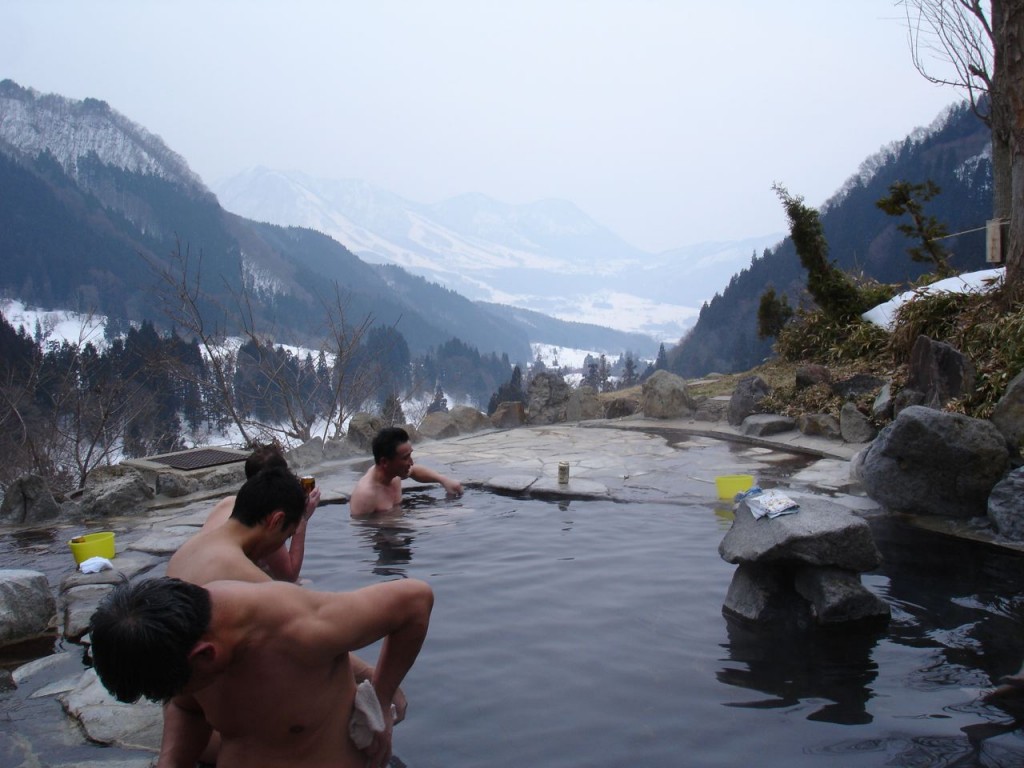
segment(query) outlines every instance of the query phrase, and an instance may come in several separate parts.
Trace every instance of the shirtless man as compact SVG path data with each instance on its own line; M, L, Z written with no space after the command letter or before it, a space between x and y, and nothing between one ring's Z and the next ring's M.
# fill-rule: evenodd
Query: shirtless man
M402 496L402 480L409 477L419 482L440 483L450 496L460 496L463 490L462 484L425 467L413 464L412 447L406 430L396 427L386 427L377 434L372 443L374 463L358 482L349 500L351 517L364 518L376 513L387 512L398 507Z
M221 580L202 587L166 577L119 585L106 597L90 620L91 651L96 672L106 688L122 702L133 702L144 696L179 712L184 727L163 743L157 768L193 768L214 727L223 735L217 768L380 768L390 759L390 738L379 740L369 759L350 741L347 725L352 712L356 686L350 663L351 651L384 639L372 682L382 706L388 738L391 730L390 704L395 691L415 661L427 632L434 594L426 583L411 578L389 581L347 593L319 593L291 584L271 581L255 584Z
M256 472L242 487L234 499L233 511L228 519L210 526L210 518L197 534L184 543L169 560L165 575L202 586L221 580L236 580L256 583L271 581L271 576L257 564L269 555L282 550L285 543L305 523L315 506L310 500L320 495L315 489L307 498L298 479L281 464L273 464L271 468ZM173 734L183 728L179 711L165 706L164 721L164 741L174 741ZM357 682L371 678L375 669L352 653L350 663ZM394 695L395 723L404 719L408 701L399 689ZM217 754L217 740L215 736L203 758L210 763Z
M273 578L257 564L280 550L300 527L304 528L314 506L309 499L320 498L316 489L307 497L298 479L285 468L278 466L258 472L248 479L234 498L229 518L215 522L212 514L200 531L181 546L168 562L167 575L201 585L217 580L233 579L247 581L265 581Z
M298 581L304 555L304 548L308 521L318 506L320 499L320 489L314 489L307 498L305 510L302 519L291 536L289 545L283 544L273 551L258 558L258 565L274 579L294 582ZM274 445L265 445L256 448L246 460L244 467L246 479L251 479L259 470L276 467L288 469L287 462L278 447ZM203 530L220 526L231 517L236 497L230 496L218 502L203 525ZM234 576L221 576L218 578L239 578Z

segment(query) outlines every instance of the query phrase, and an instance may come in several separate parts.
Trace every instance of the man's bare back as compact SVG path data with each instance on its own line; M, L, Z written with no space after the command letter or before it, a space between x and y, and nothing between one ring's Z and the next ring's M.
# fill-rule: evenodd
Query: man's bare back
M166 572L167 576L202 585L218 580L236 580L254 582L270 581L271 577L248 556L237 542L233 532L240 524L229 521L216 527L202 530L183 544L169 560Z
M225 499L214 509L201 530L178 549L168 562L166 576L202 586L222 580L233 580L256 583L271 582L271 577L258 563L270 553L281 551L295 524L289 525L282 511L276 509L249 526L232 517L222 518L224 512L231 514ZM190 707L165 707L164 740L172 742L186 735L190 725ZM355 682L372 678L375 669L354 654L346 656L345 669L338 673L354 676L355 680L346 690L353 694ZM351 696L336 709L334 725L345 735L347 745L352 746L348 739L346 726L351 716L352 705ZM393 697L396 713L396 722L404 719L407 703L404 693L397 689ZM239 493L242 504L251 501L260 479L250 479ZM210 761L220 753L216 736L203 756ZM306 514L319 502L319 491L314 490L306 501ZM266 493L258 493L261 500L265 503L268 498ZM289 475L289 479L280 482L299 482ZM279 474L287 470L273 470Z
M305 616L292 592L283 597L265 596L260 606L244 606L245 639L232 651L228 665L215 683L192 694L208 722L222 735L217 761L218 768L296 766L346 768L366 765L367 756L353 745L344 724L350 720L355 688L347 652L338 654L321 647L305 625ZM189 706L188 696L179 701L172 700L171 706Z
M428 585L415 579L391 580L348 593L320 593L275 580L256 584L221 580L200 588L168 577L120 585L101 604L91 622L95 666L103 683L123 701L131 702L142 693L152 699L168 699L164 713L179 726L165 733L158 768L192 768L214 728L221 734L218 768L378 768L387 764L390 754L391 706L398 687L417 657L427 630L434 597ZM350 664L352 651L383 639L372 682L385 714L385 734L368 752L358 750L349 737L347 723L352 713L355 685Z

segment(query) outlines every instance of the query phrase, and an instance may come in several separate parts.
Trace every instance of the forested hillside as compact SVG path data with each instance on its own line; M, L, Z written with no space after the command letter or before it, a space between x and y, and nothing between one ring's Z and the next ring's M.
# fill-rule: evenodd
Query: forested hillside
M900 180L915 184L931 180L941 188L941 193L925 205L925 213L936 217L952 233L961 233L942 242L954 254L950 262L959 272L985 268L985 223L992 215L989 129L964 105L956 107L921 136L911 136L867 160L861 170L823 208L821 219L833 262L850 273L863 274L901 288L928 270L928 265L912 261L906 250L912 243L897 227L906 221L884 214L875 203L889 194L890 185ZM757 311L761 295L769 286L788 297L793 306L810 304L804 288L807 276L788 236L778 247L752 259L751 265L732 277L728 285L703 307L696 326L669 354L669 369L689 378L715 371L729 373L751 369L772 354L771 341L757 339ZM800 189L789 189L790 194L800 196Z

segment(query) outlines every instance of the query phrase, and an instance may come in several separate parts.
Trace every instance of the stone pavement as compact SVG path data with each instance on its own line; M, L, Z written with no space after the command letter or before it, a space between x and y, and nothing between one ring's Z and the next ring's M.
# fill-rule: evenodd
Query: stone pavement
M414 460L460 480L467 488L479 487L505 492L577 498L606 498L639 504L656 501L718 505L731 514L732 503L716 499L715 475L750 473L765 487L779 487L798 502L803 495L826 496L841 506L861 513L878 509L849 479L850 458L862 447L790 432L768 438L748 438L723 422L711 423L688 419L659 420L636 417L486 431L442 440L415 443ZM0 735L18 735L0 750L0 764L113 766L139 768L150 765L159 743L159 708L153 704L122 705L112 700L85 667L78 647L63 640L63 651L16 670L17 690L0 727ZM105 521L117 534L116 570L88 576L74 572L64 536L58 535L48 556L4 565L45 570L52 583L74 584L85 597L77 600L64 595L65 610L61 619L69 638L84 633L94 605L109 586L125 576L161 576L172 552L202 525L214 499L238 489L227 488L217 492L175 499L157 498L147 515ZM343 503L370 462L370 456L296 468L299 473L315 475L325 504ZM559 462L570 463L569 483L557 483ZM61 706L81 722L86 738L62 714ZM89 748L88 741L111 745L103 749Z
M863 496L850 482L849 461L861 447L791 431L769 438L750 438L723 422L701 422L690 419L661 420L635 416L613 420L597 420L476 433L438 441L427 441L414 445L414 460L457 478L466 485L550 495L607 496L620 501L642 500L677 495L707 496L716 475L743 473L772 476L774 485L783 485L798 492L850 493ZM321 485L346 495L355 479L329 474ZM783 480L771 467L799 458L806 467ZM564 461L570 464L570 480L566 486L557 483L558 464ZM725 440L731 448L723 458L722 450L707 450L712 446L719 448Z

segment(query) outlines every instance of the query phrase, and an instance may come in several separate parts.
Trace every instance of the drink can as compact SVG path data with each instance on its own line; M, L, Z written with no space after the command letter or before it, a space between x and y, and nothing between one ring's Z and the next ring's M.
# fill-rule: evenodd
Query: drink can
M569 462L562 461L558 465L558 484L565 484L569 482L569 471L570 467Z

